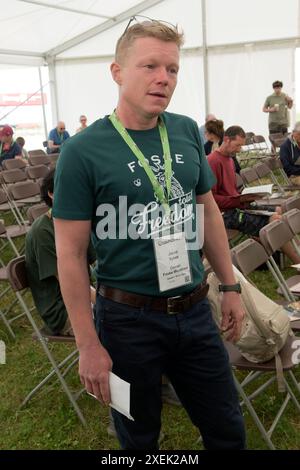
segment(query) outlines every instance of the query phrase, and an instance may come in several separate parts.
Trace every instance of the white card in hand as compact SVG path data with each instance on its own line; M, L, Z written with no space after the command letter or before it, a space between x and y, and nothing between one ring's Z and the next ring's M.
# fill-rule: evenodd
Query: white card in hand
M110 371L109 376L109 380L111 400L110 406L127 417L128 419L133 420L135 419L130 415L130 384L119 377Z

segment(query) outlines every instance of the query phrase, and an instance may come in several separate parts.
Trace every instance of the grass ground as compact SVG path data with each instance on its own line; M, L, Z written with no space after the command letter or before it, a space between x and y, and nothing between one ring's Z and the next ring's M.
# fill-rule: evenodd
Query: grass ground
M115 438L108 436L106 430L108 423L108 409L101 406L96 400L84 393L80 397L78 403L88 423L86 429L82 426L57 381L43 387L40 391L25 408L19 408L26 395L46 374L49 369L48 362L39 344L31 339L32 328L24 317L13 323L13 328L16 334L16 341L11 339L0 319L0 339L6 342L7 361L5 365L0 365L0 449L77 449L110 450L120 448ZM165 435L160 449L177 450L183 449L196 450L201 449L201 445L198 441L198 433L181 407L164 405L162 416L162 430ZM287 412L282 419L274 435L274 443L280 449L300 449L300 415L296 413L294 407L289 403ZM256 407L265 424L270 424L271 419L281 400L274 386L256 400ZM247 431L248 449L263 449L267 448L250 416L244 412ZM275 297L275 286L268 271L256 271L252 278L268 296ZM68 376L68 382L74 391L81 388L75 366ZM56 357L64 357L72 346L55 344L51 347ZM11 293L9 298L0 300L2 310L11 298ZM6 261L14 255L6 250L5 255ZM26 301L33 302L29 294ZM35 314L36 321L40 322L37 314ZM0 290L4 286L0 284ZM298 380L300 375L298 370Z

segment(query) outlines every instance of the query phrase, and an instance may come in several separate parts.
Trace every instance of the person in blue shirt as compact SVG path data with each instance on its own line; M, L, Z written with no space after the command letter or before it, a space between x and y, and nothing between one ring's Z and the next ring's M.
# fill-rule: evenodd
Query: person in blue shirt
M0 130L0 168L2 165L3 160L12 159L16 157L18 158L22 158L22 150L18 144L13 140L13 129L8 125L4 125Z
M295 124L295 125L291 135L285 141L280 148L280 159L284 170L287 175L292 183L292 184L299 185L300 183L300 121Z
M55 153L59 153L61 148L61 146L70 136L68 132L65 127L65 123L61 121L60 120L57 124L56 128L52 129L49 134L48 139L48 143L47 152L48 154Z

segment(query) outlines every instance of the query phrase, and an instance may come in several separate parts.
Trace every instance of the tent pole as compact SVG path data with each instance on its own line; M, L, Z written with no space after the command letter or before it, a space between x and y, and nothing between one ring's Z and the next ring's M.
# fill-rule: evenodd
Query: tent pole
M47 57L47 61L49 70L50 96L51 95L52 117L52 123L53 125L57 123L58 121L58 110L57 89L56 75L55 66L55 58L50 56L51 57Z
M206 19L206 0L201 0L202 4L202 40L203 62L203 73L204 83L205 105L205 117L210 112L209 93L208 70L208 63L207 46L207 42Z
M45 136L45 140L47 140L48 136L47 127L47 122L45 108L44 94L44 90L42 80L41 69L42 68L38 67L39 78L40 84L41 94L42 106L43 116L43 120Z

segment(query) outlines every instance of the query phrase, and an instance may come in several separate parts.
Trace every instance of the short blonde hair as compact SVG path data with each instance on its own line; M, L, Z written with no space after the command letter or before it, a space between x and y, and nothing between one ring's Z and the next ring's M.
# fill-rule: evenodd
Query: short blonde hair
M176 27L168 23L165 23L158 20L146 20L148 21L139 22L129 27L117 41L115 53L115 59L119 64L123 60L128 50L137 38L152 37L162 41L175 43L178 47L180 49L184 42L184 37L183 33L178 31Z

